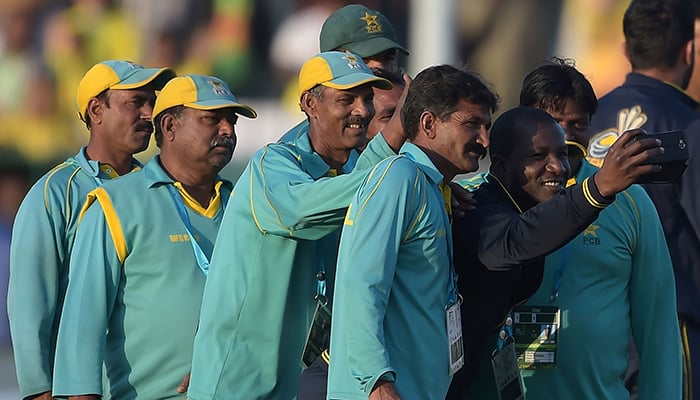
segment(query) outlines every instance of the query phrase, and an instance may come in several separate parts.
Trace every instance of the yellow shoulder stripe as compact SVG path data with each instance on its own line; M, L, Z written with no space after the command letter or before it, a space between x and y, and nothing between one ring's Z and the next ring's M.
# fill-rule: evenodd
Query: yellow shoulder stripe
M116 250L119 261L123 264L126 257L127 249L125 238L121 224L107 192L101 186L91 192L87 196L87 200L80 214L79 220L81 220L88 207L96 200L100 203Z

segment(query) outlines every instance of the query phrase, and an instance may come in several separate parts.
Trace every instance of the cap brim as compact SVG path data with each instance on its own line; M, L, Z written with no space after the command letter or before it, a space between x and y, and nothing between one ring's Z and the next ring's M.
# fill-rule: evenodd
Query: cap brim
M582 145L576 142L567 140L566 142L568 149L568 156L571 158L583 158L587 156L587 152L586 148Z
M237 114L239 114L251 119L257 118L257 114L255 110L248 106L244 104L233 102L226 100L208 100L204 101L201 101L189 103L184 104L184 106L191 108L202 110L212 110L226 108L234 108Z
M155 86L155 90L159 90L163 88L166 83L175 76L175 72L168 68L144 68L142 69L136 69L132 74L125 78L117 84L110 87L110 89L133 89L141 87L153 82Z
M370 74L362 72L358 72L350 74L322 83L322 85L341 90L353 88L365 84L370 84L375 87L382 89L389 90L393 88L393 84L389 80Z
M341 47L364 58L370 57L391 49L397 49L405 55L409 55L409 52L403 47L394 41L385 37L378 36L365 40L346 44Z

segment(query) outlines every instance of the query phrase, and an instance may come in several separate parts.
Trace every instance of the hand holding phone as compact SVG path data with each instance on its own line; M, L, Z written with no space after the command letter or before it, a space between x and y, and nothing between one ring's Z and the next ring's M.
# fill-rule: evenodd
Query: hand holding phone
M687 167L687 161L689 156L683 130L672 130L674 131L658 132L639 135L634 139L641 138L655 138L661 140L661 145L664 149L664 153L649 159L643 164L656 164L662 167L661 171L649 174L642 175L638 178L637 183L673 183L680 177Z

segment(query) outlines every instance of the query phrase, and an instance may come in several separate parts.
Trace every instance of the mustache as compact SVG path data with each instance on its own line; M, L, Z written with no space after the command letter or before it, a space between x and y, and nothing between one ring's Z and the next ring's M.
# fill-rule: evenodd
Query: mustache
M149 122L147 123L141 123L136 126L137 130L142 131L146 131L150 133L152 133L154 129L153 123Z
M236 144L236 140L234 138L226 136L218 136L212 140L211 145L212 148L220 146L223 146L232 149L234 149Z
M355 124L363 125L367 125L370 119L357 116L353 117L353 116L346 118L346 125Z
M471 152L479 154L479 158L482 159L486 158L487 153L487 149L480 144L476 142L472 142L468 144L466 148L468 152Z

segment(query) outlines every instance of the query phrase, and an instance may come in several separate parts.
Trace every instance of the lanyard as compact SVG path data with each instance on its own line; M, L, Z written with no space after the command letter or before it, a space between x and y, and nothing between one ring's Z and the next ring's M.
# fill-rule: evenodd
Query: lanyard
M550 297L551 302L553 303L557 301L558 297L564 270L566 267L573 240L562 247L559 253L560 257L558 261L552 293ZM576 176L570 178L567 182L567 188L572 185L576 184Z
M447 309L458 302L461 304L461 298L458 292L457 281L458 277L455 270L452 254L453 252L453 248L451 236L448 231L446 233L447 243L447 247L450 254L449 258L450 262L449 269L448 296ZM449 230L451 226L451 188L449 184L441 183L438 187L444 202L444 206L446 210L447 220L445 225Z
M561 248L560 253L560 257L557 264L555 279L552 292L550 300L555 303L558 298L562 279L564 270L566 267L569 253L571 249L572 242L568 242L565 246Z
M167 187L170 194L176 206L179 215L188 234L194 253L198 265L206 277L207 276L210 262L199 245L192 233L192 227L183 200L174 185L168 184ZM227 201L227 197L220 194L221 198L221 203L222 209L225 209Z

